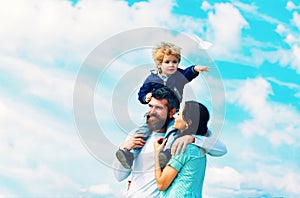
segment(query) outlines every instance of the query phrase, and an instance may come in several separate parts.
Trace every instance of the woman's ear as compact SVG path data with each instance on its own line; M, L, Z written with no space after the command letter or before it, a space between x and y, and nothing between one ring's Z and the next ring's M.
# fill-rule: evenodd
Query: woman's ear
M187 122L189 126L192 124L192 120L190 118Z

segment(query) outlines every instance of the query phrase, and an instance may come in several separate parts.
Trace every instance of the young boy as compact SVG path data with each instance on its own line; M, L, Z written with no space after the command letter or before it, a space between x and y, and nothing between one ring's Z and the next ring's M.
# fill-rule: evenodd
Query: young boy
M178 68L181 58L181 48L171 43L163 42L153 49L153 58L155 62L157 67L157 71L152 71L150 75L147 77L139 91L138 96L139 101L143 104L146 104L150 101L152 96L151 92L156 89L166 86L173 90L180 104L182 100L183 90L186 84L191 81L199 75L199 73L205 72L209 72L209 67L205 66L195 65L188 67L185 69ZM125 168L130 169L132 165L134 159L138 153L139 153L140 149L133 149L132 152L127 150L123 150L119 149L116 153L117 158L120 162ZM168 143L165 147L165 152L164 150L160 155L161 164L164 166L169 159L171 155L169 151L173 142L176 137L175 133L168 136ZM134 134L144 134L146 138L148 137L150 132L145 124L139 127L138 127ZM178 105L177 109L180 107Z
M159 88L163 86L167 86L173 90L177 96L180 102L182 101L182 97L184 86L189 82L198 76L199 73L205 72L209 72L209 67L207 66L194 65L189 67L185 69L178 68L181 58L181 48L171 43L162 42L160 45L153 49L153 58L157 66L157 70L151 72L151 74L147 77L139 91L138 96L139 101L143 104L147 104L151 98L151 90Z

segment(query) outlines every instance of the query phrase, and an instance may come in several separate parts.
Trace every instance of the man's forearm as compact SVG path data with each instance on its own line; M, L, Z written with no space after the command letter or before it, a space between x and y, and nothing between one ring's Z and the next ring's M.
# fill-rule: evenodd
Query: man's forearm
M194 144L204 149L208 154L212 156L219 157L224 155L227 153L227 149L226 145L217 139L213 138L214 137L209 137L194 135L195 139L195 140Z
M113 174L116 179L120 182L127 178L130 175L131 171L132 170L124 168L119 161L115 158L112 165L113 169Z

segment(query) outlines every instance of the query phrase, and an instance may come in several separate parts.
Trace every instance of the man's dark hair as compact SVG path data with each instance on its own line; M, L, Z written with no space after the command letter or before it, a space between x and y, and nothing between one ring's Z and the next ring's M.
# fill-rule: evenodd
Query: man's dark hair
M159 100L166 99L168 102L167 107L168 105L168 111L171 111L173 108L178 109L179 107L179 101L177 97L173 91L169 88L165 86L160 88L159 88L152 91L152 97Z

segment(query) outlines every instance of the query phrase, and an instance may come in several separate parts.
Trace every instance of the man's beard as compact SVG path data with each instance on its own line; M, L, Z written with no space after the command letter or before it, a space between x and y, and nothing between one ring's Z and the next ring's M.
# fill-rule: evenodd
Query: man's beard
M150 131L154 131L166 128L166 127L169 122L170 118L168 117L167 116L166 120L162 119L156 115L147 115L147 125Z

